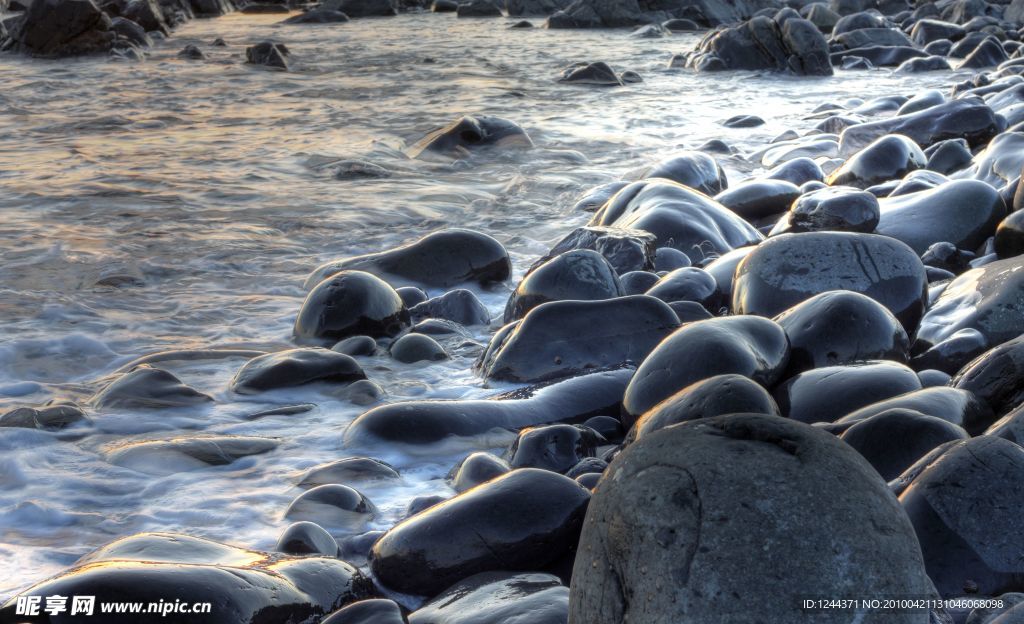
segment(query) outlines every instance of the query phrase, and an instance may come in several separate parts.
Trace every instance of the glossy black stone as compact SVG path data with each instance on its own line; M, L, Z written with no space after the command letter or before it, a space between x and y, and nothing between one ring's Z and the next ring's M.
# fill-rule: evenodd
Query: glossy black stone
M670 180L710 196L720 193L728 187L728 183L725 172L712 156L700 152L688 151L657 162L645 170L641 177L646 179L659 178Z
M652 234L640 230L598 226L585 226L576 229L555 244L549 252L534 263L527 272L527 275L556 256L576 249L588 249L601 253L619 275L632 271L653 269L656 237ZM601 208L615 194L611 193L594 210ZM622 182L620 189L627 184Z
M328 484L344 484L353 481L358 481L382 479L397 479L401 476L392 466L380 460L366 457L352 456L314 466L305 472L297 484L301 487L312 487Z
M509 472L511 468L507 461L489 453L483 452L474 452L466 457L452 469L447 478L455 492L463 492Z
M624 425L631 426L635 419L659 403L694 383L717 375L733 373L746 376L766 387L774 385L780 378L788 362L789 346L785 333L780 326L770 320L754 316L731 316L698 321L683 326L661 342L641 364L626 390L623 400Z
M777 387L773 393L783 415L804 423L832 422L862 407L922 388L919 378L910 368L894 362L880 361L869 361L850 365L824 367L803 372Z
M485 285L508 280L511 275L511 263L508 253L498 241L483 233L463 229L453 228L430 233L415 241L393 249L326 263L317 268L305 281L306 288L312 288L328 277L344 270L358 270L374 274L396 286L426 286L436 288L446 288L469 282Z
M787 333L791 349L789 361L785 377L790 377L801 372L821 367L841 365L867 360L889 360L907 364L909 357L909 341L906 331L891 312L873 299L855 292L841 290L825 292L810 298L785 311L774 319Z
M732 289L732 311L737 314L751 314L774 316L814 295L833 290L848 290L867 295L889 309L900 321L909 334L915 330L924 312L927 293L927 279L922 261L908 246L891 238L872 234L840 232L817 232L798 234L785 234L770 238L752 251L737 267Z
M520 319L528 312L544 302L565 300L582 300L589 301L610 299L623 296L623 290L614 268L600 253L587 249L576 249L554 257L529 272L519 284L508 300L504 315L505 324Z
M982 99L975 97L962 97L918 112L860 124L845 129L841 134L840 147L841 154L852 154L881 136L888 134L899 134L907 136L923 149L944 140L960 138L964 139L972 146L984 145L1002 129L994 111Z
M409 333L402 336L391 345L389 352L395 360L405 363L413 363L423 361L436 361L448 359L449 356L443 347L435 340L429 336L421 333Z
M953 387L969 391L989 405L999 418L1024 403L1024 336L1020 336L985 352L969 363L954 376L950 383Z
M864 189L875 184L904 177L907 173L925 167L927 160L921 148L909 138L898 134L890 134L879 138L856 153L828 177L827 183L832 186L844 185Z
M430 153L455 158L482 148L509 147L528 148L533 146L533 142L523 128L510 120L492 116L464 116L446 126L437 129L429 133L405 151L410 158L420 158Z
M552 422L579 423L592 416L619 413L625 388L633 374L633 369L625 369L592 373L540 387L532 387L501 394L490 399L450 401L408 401L377 407L361 415L345 431L344 438L347 445L362 445L383 442L417 444L433 443L451 436L478 436L496 428L515 430Z
M630 271L620 277L620 282L622 289L624 295L634 295L645 294L647 290L659 281L659 276L655 273L647 271Z
M508 452L509 462L512 468L538 468L564 474L585 458L594 457L598 443L605 442L593 431L583 427L565 424L556 424L522 430Z
M791 205L800 195L799 187L795 184L786 180L759 180L755 179L742 182L716 195L714 199L741 217L748 220L758 220L787 211Z
M941 419L963 428L972 436L983 431L994 421L993 412L989 406L970 392L946 386L925 388L873 403L849 413L838 420L829 429L835 433L840 433L853 424L891 410L904 410L913 411Z
M820 231L830 231L873 232L879 221L879 202L872 193L850 187L837 186L815 190L802 195L794 201L790 209L771 231L771 236L789 232L794 233Z
M409 309L412 320L417 322L426 318L434 318L448 320L465 326L486 325L490 323L490 313L480 300L471 291L464 289L456 289L413 306Z
M330 277L317 284L307 296L296 318L294 332L296 338L311 341L336 341L353 335L367 335L375 337L396 335L410 324L409 312L403 301L388 283L369 273L353 270L345 270Z
M253 394L273 389L297 386L315 382L343 384L366 378L365 374L357 362L350 356L323 348L299 348L260 356L246 362L230 382L231 391L241 394Z
M360 527L373 517L377 510L362 493L350 487L339 484L328 484L314 487L301 494L292 501L285 513L285 517L291 520L303 520L313 522L328 528L343 528Z
M946 442L966 439L970 437L964 429L945 420L908 409L895 408L856 422L839 437L864 456L884 480L889 481L896 478L917 461L938 446Z
M170 372L147 365L141 365L122 375L101 390L90 401L98 408L162 408L195 406L214 401L211 397L188 386Z
M385 586L404 593L434 596L459 581L481 572L495 571L540 570L574 549L590 496L587 490L572 480L549 471L526 468L511 472L407 519L391 529L373 547L371 566L374 575Z
M385 599L370 599L356 602L332 614L327 618L323 619L320 624L407 624L399 605L393 601Z
M994 244L995 250L1000 259L1004 259L1024 254L1024 212L1017 211L1011 213L1001 221L996 230Z
M698 303L707 309L716 311L726 302L719 291L714 277L706 271L693 267L677 268L664 276L646 292L647 295L658 298L667 303L685 301Z
M314 523L306 521L301 521L292 524L284 532L279 539L275 550L283 553L297 555L307 555L311 554L337 558L339 550L336 540L322 527Z
M639 362L667 335L679 325L678 317L664 302L646 295L638 295L600 301L553 301L534 308L521 320L507 325L496 333L476 365L486 379L531 383L555 379L591 370Z
M562 585L557 577L549 574L529 573L488 572L472 576L457 583L409 615L409 624L504 624L515 622L534 624L564 624L568 616L568 588Z

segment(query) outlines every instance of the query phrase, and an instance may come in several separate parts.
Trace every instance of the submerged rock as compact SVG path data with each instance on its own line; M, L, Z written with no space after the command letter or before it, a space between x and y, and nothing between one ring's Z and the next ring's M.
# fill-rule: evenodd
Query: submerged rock
M298 487L311 487L328 484L343 484L352 481L386 479L397 479L401 476L395 469L388 464L380 460L364 457L347 457L342 459L318 465L308 470L299 481Z
M374 576L386 587L408 594L434 596L454 584L475 574L492 571L542 570L573 550L590 496L588 490L564 476L543 470L525 468L515 470L424 511L400 523L388 531L373 547L371 565Z
M370 599L356 602L334 613L329 617L322 620L320 624L406 624L406 621L398 604L391 600L383 599Z
M593 63L578 63L571 65L562 71L559 82L604 86L620 86L624 84L622 80L607 63L601 62Z
M342 23L350 21L349 16L341 11L322 8L314 8L298 15L287 18L283 23L292 24L314 24L337 23Z
M216 466L228 465L241 458L266 453L278 447L278 441L268 438L224 435L212 435L199 437L184 437L165 440L130 442L112 448L106 458L110 463L147 474L164 475Z
M313 554L329 557L337 557L340 550L335 539L322 527L312 522L301 521L294 523L288 527L279 539L275 550L286 554L301 555Z
M413 363L423 361L436 361L448 359L449 356L443 347L435 340L429 336L418 333L410 333L401 337L392 344L389 350L395 360L405 363Z
M170 617L158 615L128 619L138 622L174 621L192 624L255 624L272 612L285 621L307 621L374 594L373 584L354 566L332 557L292 557L246 550L195 537L166 533L145 533L122 538L79 560L72 569L26 590L24 595L117 597L127 602L146 605L160 603L210 603L209 612ZM22 620L16 614L16 598L0 607L0 619L13 622ZM102 615L97 608L93 621L112 622L126 618Z
M844 621L859 617L871 620L869 611L811 615L801 609L801 599L810 595L897 595L934 596L912 527L897 502L872 467L850 447L819 429L770 415L732 415L699 420L650 433L625 449L612 461L591 502L576 557L570 594L570 622L596 624L754 621L763 622ZM927 624L927 610L886 613L885 622ZM751 598L757 600L757 615L751 615Z
M757 243L763 238L753 227L731 211L705 195L680 184L660 179L634 182L617 193L592 218L590 225L610 226L647 231L656 236L658 247L668 246L679 250L696 260L725 253L735 248Z
M635 419L659 403L694 383L720 374L737 374L746 376L766 387L770 387L778 381L787 364L789 356L789 344L783 329L770 320L754 316L731 316L711 319L686 324L662 341L641 364L627 387L623 400L624 425L631 426Z
M1010 591L1020 591L1024 566L1019 555L1024 547L1018 527L1024 508L1024 449L1007 440L991 436L980 436L972 439L954 443L920 467L900 496L900 500L917 533L929 575L940 595L950 597L972 594L988 596Z
M532 624L564 624L568 616L568 588L562 585L557 577L549 574L533 573L486 572L463 579L409 615L409 624L506 624L514 622L528 622Z
M369 273L356 270L343 270L319 282L308 294L294 323L294 335L299 339L311 341L336 341L350 336L367 335L372 337L393 336L410 325L410 315L401 298L388 283Z
M147 365L141 365L118 378L95 395L90 401L98 408L161 408L194 406L214 401L211 397L186 385L170 372Z
M453 228L430 233L411 243L386 251L358 256L324 264L317 268L306 280L305 287L309 289L342 270L358 270L373 274L396 286L421 286L445 288L469 282L485 285L508 280L511 274L511 261L505 248L494 238L475 231Z
M300 348L260 356L249 361L240 369L231 382L231 390L241 394L252 394L273 389L296 386L317 382L340 383L346 384L367 377L358 363L350 356L323 348Z
M475 150L483 148L511 147L526 148L533 147L533 143L524 129L514 122L502 118L490 116L464 116L448 125L434 130L406 150L406 154L411 158L419 158L429 153L450 157L460 158Z
M255 65L260 65L278 69L288 70L289 66L287 60L290 55L289 51L286 46L270 41L263 41L246 49L246 55L247 63Z
M0 428L7 427L37 429L45 431L58 431L73 425L90 423L90 420L82 408L72 402L51 402L46 405L35 407L17 407L0 415Z
M311 488L294 499L285 512L285 517L291 520L302 520L316 523L329 528L343 528L348 529L361 527L376 514L376 508L362 493L350 487L339 484L326 484Z
M496 333L476 366L486 379L520 382L539 382L577 374L592 369L608 368L641 361L659 341L679 325L678 316L663 302L647 295L635 295L600 301L553 301L534 308L521 320L508 324Z
M891 238L872 234L839 232L817 232L800 234L785 234L770 238L752 251L737 267L732 292L732 309L734 313L773 316L815 295L832 290L848 290L866 295L889 309L910 334L916 329L924 311L927 298L927 281L923 264L914 251L904 244Z
M525 427L554 422L579 423L592 416L619 413L624 390L634 371L627 369L592 373L541 387L532 387L498 395L489 399L448 401L430 400L401 402L377 407L359 416L344 432L345 445L363 445L384 442L412 444L427 444L441 441L451 436L466 437L479 436L496 429L518 430Z

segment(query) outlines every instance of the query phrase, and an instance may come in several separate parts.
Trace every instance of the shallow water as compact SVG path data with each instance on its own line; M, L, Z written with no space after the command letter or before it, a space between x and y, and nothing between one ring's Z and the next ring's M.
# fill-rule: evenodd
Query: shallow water
M385 248L448 224L477 229L499 238L514 256L517 274L561 236L588 218L571 210L574 196L591 185L611 181L654 159L721 137L747 154L787 128L805 131L816 123L802 118L820 104L950 85L951 75L897 76L886 70L841 74L829 79L738 73L702 76L665 68L672 53L688 50L698 38L633 39L624 31L506 30L506 20L457 20L452 16L424 14L330 25L278 25L281 16L233 16L190 22L154 49L145 64L92 59L54 62L0 56L0 372L0 410L62 397L85 401L108 374L136 357L159 350L218 347L285 348L301 301L304 276L322 261ZM160 364L218 401L207 409L91 412L96 427L76 435L0 428L0 600L56 572L87 552L121 535L152 529L185 532L255 548L271 548L287 523L282 516L306 467L358 452L341 446L343 428L364 409L310 387L238 399L225 389L241 358ZM267 436L281 441L277 450L220 467L156 475L111 465L103 457L125 441L171 438L199 433ZM464 113L487 113L514 119L527 129L539 149L452 164L409 161L400 147ZM467 344L447 363L403 365L383 357L362 361L368 375L388 391L388 399L478 397L494 393L469 371L479 347ZM355 483L381 510L370 528L388 528L415 495L448 492L442 477L466 448L431 449L422 457L380 448L362 451L395 463L404 473L401 483ZM644 83L612 90L559 84L553 80L563 66L580 60L600 60L641 73ZM244 46L269 37L287 43L293 54L293 71L287 74L244 65ZM393 170L392 178L336 181L324 164L340 158L362 158ZM312 413L247 420L244 416L273 406L308 402L319 405ZM724 129L715 122L740 113L760 114L769 124L755 129ZM734 182L759 169L739 156L721 160ZM208 62L179 60L176 52L194 42L210 55ZM497 316L508 289L478 293ZM497 447L508 440L499 436L476 444ZM220 35L227 48L208 47Z

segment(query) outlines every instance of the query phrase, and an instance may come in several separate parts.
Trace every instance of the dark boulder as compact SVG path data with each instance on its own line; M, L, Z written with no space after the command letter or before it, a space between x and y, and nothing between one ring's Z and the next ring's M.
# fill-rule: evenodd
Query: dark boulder
M894 408L855 423L839 437L866 458L886 482L898 477L908 468L941 444L952 441L968 439L969 435L963 428L937 417L925 415L914 410Z
M517 622L533 624L565 624L568 616L568 588L562 585L558 577L549 574L533 573L485 572L463 579L409 615L409 624L507 624Z
M732 415L700 420L656 431L629 446L615 458L594 494L580 541L570 593L570 622L593 624L636 622L651 624L750 622L847 622L854 619L875 620L869 610L804 612L800 600L808 596L881 595L934 596L912 528L898 503L871 466L850 447L819 429L770 415ZM926 609L886 612L884 622L924 624L930 621ZM750 600L756 600L756 614L752 613Z
M290 53L286 46L270 41L264 41L246 48L246 60L249 64L265 66L270 68L287 70L289 69L288 60Z
M998 39L994 37L988 37L981 42L964 60L958 67L958 69L978 69L994 67L1010 59L1003 49Z
M1007 440L992 436L981 436L966 441L956 442L924 465L900 495L900 501L916 531L929 575L940 595L950 597L972 594L991 596L1024 588L1024 542L1018 528L1024 509L1024 449Z
M669 304L684 301L698 303L709 311L716 312L725 304L714 277L706 271L693 267L682 267L674 270L665 275L645 293L650 296L655 297Z
M496 239L481 233L463 229L448 229L431 233L411 243L386 251L358 256L321 265L307 278L305 285L308 290L328 277L344 270L358 270L374 274L397 286L422 286L445 288L468 282L474 282L484 285L508 280L511 274L511 263L508 253Z
M595 432L584 427L565 424L556 424L522 430L508 452L509 463L513 469L524 468L538 468L564 474L585 458L594 457L597 445L603 441Z
M474 452L466 457L450 471L447 479L456 492L462 492L466 491L509 472L511 468L508 462L501 458L486 452Z
M828 44L819 30L812 22L801 18L786 19L782 25L767 17L759 16L737 26L713 32L701 42L689 60L689 65L696 69L763 70L786 71L801 75L832 75Z
M531 310L546 302L569 300L590 301L611 299L621 297L624 293L615 269L600 253L587 249L575 249L554 257L529 272L519 284L508 300L504 314L504 322L508 323L522 318Z
M323 348L299 348L260 356L248 361L236 374L230 383L231 390L241 394L253 394L273 389L297 386L315 382L338 383L346 384L366 377L358 363L350 356Z
M928 369L938 370L953 375L969 362L987 350L989 346L986 338L978 330L971 328L965 328L958 331L941 342L915 355L912 362L916 370Z
M849 413L835 422L835 426L828 428L833 432L840 433L856 423L892 410L912 411L941 419L963 428L971 435L981 433L993 422L994 418L991 408L971 392L946 386L926 388L873 403Z
M433 130L405 151L410 158L419 158L428 154L450 157L461 158L473 151L485 148L500 148L510 147L527 148L533 147L533 142L523 128L510 120L492 116L464 116L448 125Z
M399 605L393 601L385 599L370 599L356 602L347 606L321 621L320 624L406 624L406 620Z
M927 164L927 160L921 148L909 138L898 134L890 134L877 139L856 153L840 167L830 175L826 181L831 186L847 185L862 189L890 180L903 178L907 173L922 168Z
M98 408L158 408L195 406L214 401L211 397L188 386L170 372L147 365L141 365L119 377L96 394L90 401Z
M344 339L335 344L332 348L333 351L351 356L364 356L373 355L377 349L377 342L372 337L363 335L356 335Z
M638 363L667 335L680 324L677 317L664 302L644 294L600 301L556 301L543 304L531 310L522 320L508 324L496 333L476 366L486 379L520 382L538 382L572 375L589 370L618 366L629 362Z
M786 161L778 165L766 174L767 179L771 179L787 181L798 186L811 181L824 181L825 175L819 164L809 157L797 157Z
M74 403L57 401L36 407L18 407L5 412L0 417L0 428L7 427L37 429L45 431L59 431L71 426L92 423L83 409Z
M518 430L525 427L554 422L579 423L592 416L619 413L624 390L633 374L633 369L625 369L592 373L541 387L532 387L505 393L489 399L448 401L430 400L402 402L377 407L359 416L344 432L345 445L364 445L382 442L413 444L434 443L450 436L469 437L483 435L494 429Z
M772 236L788 232L841 231L872 233L879 222L879 202L872 193L852 187L832 186L805 193L795 200L789 210L771 231Z
M1000 259L1010 258L1024 254L1024 211L1015 211L1001 221L996 230L994 240L994 249Z
M294 326L294 334L298 339L310 341L336 341L353 335L367 335L375 337L396 335L410 324L410 315L401 298L389 284L372 274L357 270L343 270L319 282L308 294L297 316Z
M322 527L314 523L306 521L300 521L289 526L279 539L275 550L283 553L297 555L319 555L327 557L337 557L339 550L336 540Z
M46 57L59 57L103 53L109 52L114 45L117 37L111 26L111 19L91 0L35 0L29 4L22 16L13 22L5 46L24 53Z
M526 468L516 470L459 495L443 504L428 509L400 523L388 531L373 547L371 565L374 576L386 587L408 594L434 596L457 582L482 572L497 571L539 570L573 551L590 496L587 490L572 480L549 471Z
M759 242L763 238L753 227L725 207L708 197L685 186L666 180L655 179L633 183L620 191L594 215L589 224L643 230L655 235L659 247L668 246L680 250L696 261L712 255L719 255L735 248Z
M413 363L423 361L437 361L444 360L450 357L441 344L429 336L421 333L408 333L395 341L389 348L389 352L394 359L403 363Z
M902 115L848 127L842 133L840 139L840 150L842 154L853 154L877 139L887 134L899 134L907 137L924 149L947 139L965 139L971 147L985 144L1002 129L994 111L979 97L963 97L908 115Z
M560 82L604 86L620 86L624 84L621 79L607 63L601 62L593 63L576 63L563 70L558 80Z
M628 433L624 444L629 444L646 435L669 426L688 421L730 414L744 413L767 414L781 416L778 406L768 391L758 383L742 375L724 373L697 382L683 389L640 416Z
M868 360L889 360L907 364L909 357L909 338L904 328L890 311L870 297L850 291L839 290L818 294L790 308L773 319L786 331L791 349L786 378L813 369L848 364Z
M662 160L650 166L639 176L643 179L662 178L676 182L710 196L721 192L728 187L728 183L725 172L713 157L702 152L688 151Z
M940 71L950 71L952 67L947 59L936 55L932 55L915 58L910 58L900 63L895 72L901 74L913 74Z
M800 195L800 189L794 184L785 180L749 180L733 186L715 196L715 200L744 219L749 220L758 220L785 212Z
M178 53L178 57L191 60L205 60L207 57L205 53L197 46L193 44L188 44Z
M341 11L322 8L314 8L300 14L285 19L283 23L290 24L314 24L337 23L342 23L350 21L348 15Z
M241 458L265 453L277 448L278 442L269 438L226 435L208 435L204 436L184 436L166 440L128 442L114 448L106 456L107 462L150 475L166 475L215 466L226 466Z
M998 418L1007 414L1024 402L1024 334L985 352L970 362L954 376L950 383L953 387L971 392L990 406Z
M490 321L490 313L484 305L471 291L464 289L455 289L444 294L413 306L409 311L414 322L427 318L445 319L465 326L480 325L488 325Z
M755 314L772 317L815 295L832 290L848 290L866 295L888 308L900 321L909 334L916 329L924 311L927 298L927 282L924 267L919 257L905 244L888 237L871 234L839 232L817 232L798 234L786 234L769 238L743 259L736 270L732 292L732 311L737 314Z
M783 415L805 423L833 422L851 412L868 405L922 388L919 378L912 370L901 364L885 361L868 361L842 366L829 366L806 371L791 378L774 390L773 395Z
M599 252L611 265L619 275L632 271L647 270L654 268L655 247L656 237L652 234L641 230L599 226L584 226L574 230L553 246L547 254L535 262L527 272L527 275L556 256L572 250L587 249ZM601 207L606 203L607 199L601 202Z
M573 211L594 212L602 206L617 192L630 184L624 181L615 181L596 186L587 190L574 202Z
M329 484L342 484L356 480L360 481L386 479L398 479L401 475L392 467L383 461L366 457L347 457L342 459L318 465L306 471L298 483L298 487L312 487Z
M919 46L924 46L935 41L945 39L952 41L958 40L964 37L966 33L965 29L960 25L933 19L921 19L915 23L910 33L911 39Z
M572 0L506 0L505 7L509 17L546 17L553 14L569 5Z
M313 522L328 528L344 528L361 527L376 514L376 508L362 493L350 487L339 484L329 484L318 486L305 491L292 501L285 513L285 517L291 520L299 520Z
M620 281L624 295L634 295L643 294L660 280L658 274L650 271L631 271L621 276Z
M737 374L746 376L766 387L770 387L778 381L787 364L789 356L789 344L783 329L771 320L753 316L732 316L705 320L684 325L660 343L642 363L627 388L623 401L624 413L624 425L629 426L640 416L659 403L694 383L720 374Z
M141 604L210 603L209 611L167 617L159 611L126 618L121 614L101 614L98 609L93 617L80 618L103 624L110 624L128 619L135 624L155 624L159 622L187 622L191 624L251 624L262 620L271 613L285 621L306 621L318 618L347 604L371 595L374 591L372 582L349 563L330 557L290 557L246 550L190 536L164 533L145 533L122 538L79 560L74 568L26 590L24 595L116 597L127 602ZM17 601L14 597L0 608L0 620L7 622L23 621L16 613Z

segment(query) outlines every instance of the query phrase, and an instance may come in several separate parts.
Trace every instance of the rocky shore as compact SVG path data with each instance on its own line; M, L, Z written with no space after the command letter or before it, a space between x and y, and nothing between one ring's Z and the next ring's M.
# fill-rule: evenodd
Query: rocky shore
M682 72L754 70L818 77L883 66L902 73L960 70L950 88L823 105L809 114L809 127L784 133L747 158L756 174L731 181L719 161L731 151L723 141L667 156L631 176L581 192L575 210L590 217L526 267L517 267L498 233L449 226L395 248L333 260L310 270L288 350L179 350L137 358L103 379L87 401L24 405L0 415L0 427L44 431L62 440L88 434L95 416L109 410L196 410L220 401L169 371L166 362L244 360L223 392L246 397L311 385L366 408L339 440L339 459L311 467L296 484L302 491L281 513L280 540L272 553L176 533L125 534L0 606L1 622L121 622L120 614L23 613L27 596L89 596L127 602L209 602L210 613L143 614L132 622L370 624L845 622L1005 624L1024 620L1024 434L1024 52L1024 2L861 0L814 2L738 1L526 0L395 6L387 0L331 0L316 6L200 0L35 0L0 23L6 51L44 57L102 54L138 58L185 20L234 11L296 13L290 23L339 23L425 10L468 17L546 17L548 28L638 27L637 36L671 39L672 33L708 30L696 47L667 61ZM278 451L279 439L227 434L127 443L109 450L108 463L139 472L204 470ZM515 119L466 114L406 145L408 159L450 162L544 149ZM514 388L485 398L388 402L375 377L380 360L432 366L468 349L476 354L473 372L482 384ZM444 477L455 495L414 497L401 521L383 531L368 528L380 510L364 489L402 476L382 456L395 453L430 455L453 445L472 448ZM626 89L644 78L590 58L551 78L589 89ZM247 48L246 62L284 70L298 52L267 40ZM370 162L346 161L335 174L341 180L385 179L390 172ZM896 608L821 605L831 599L887 599L911 601ZM510 291L502 314L494 318L477 293ZM758 128L765 119L723 111L725 128ZM247 416L302 415L314 406L294 404ZM496 431L515 439L499 452L485 442ZM999 598L1001 608L976 607L962 599ZM487 333L488 343L474 352L470 330ZM201 62L206 52L195 46L182 54Z

